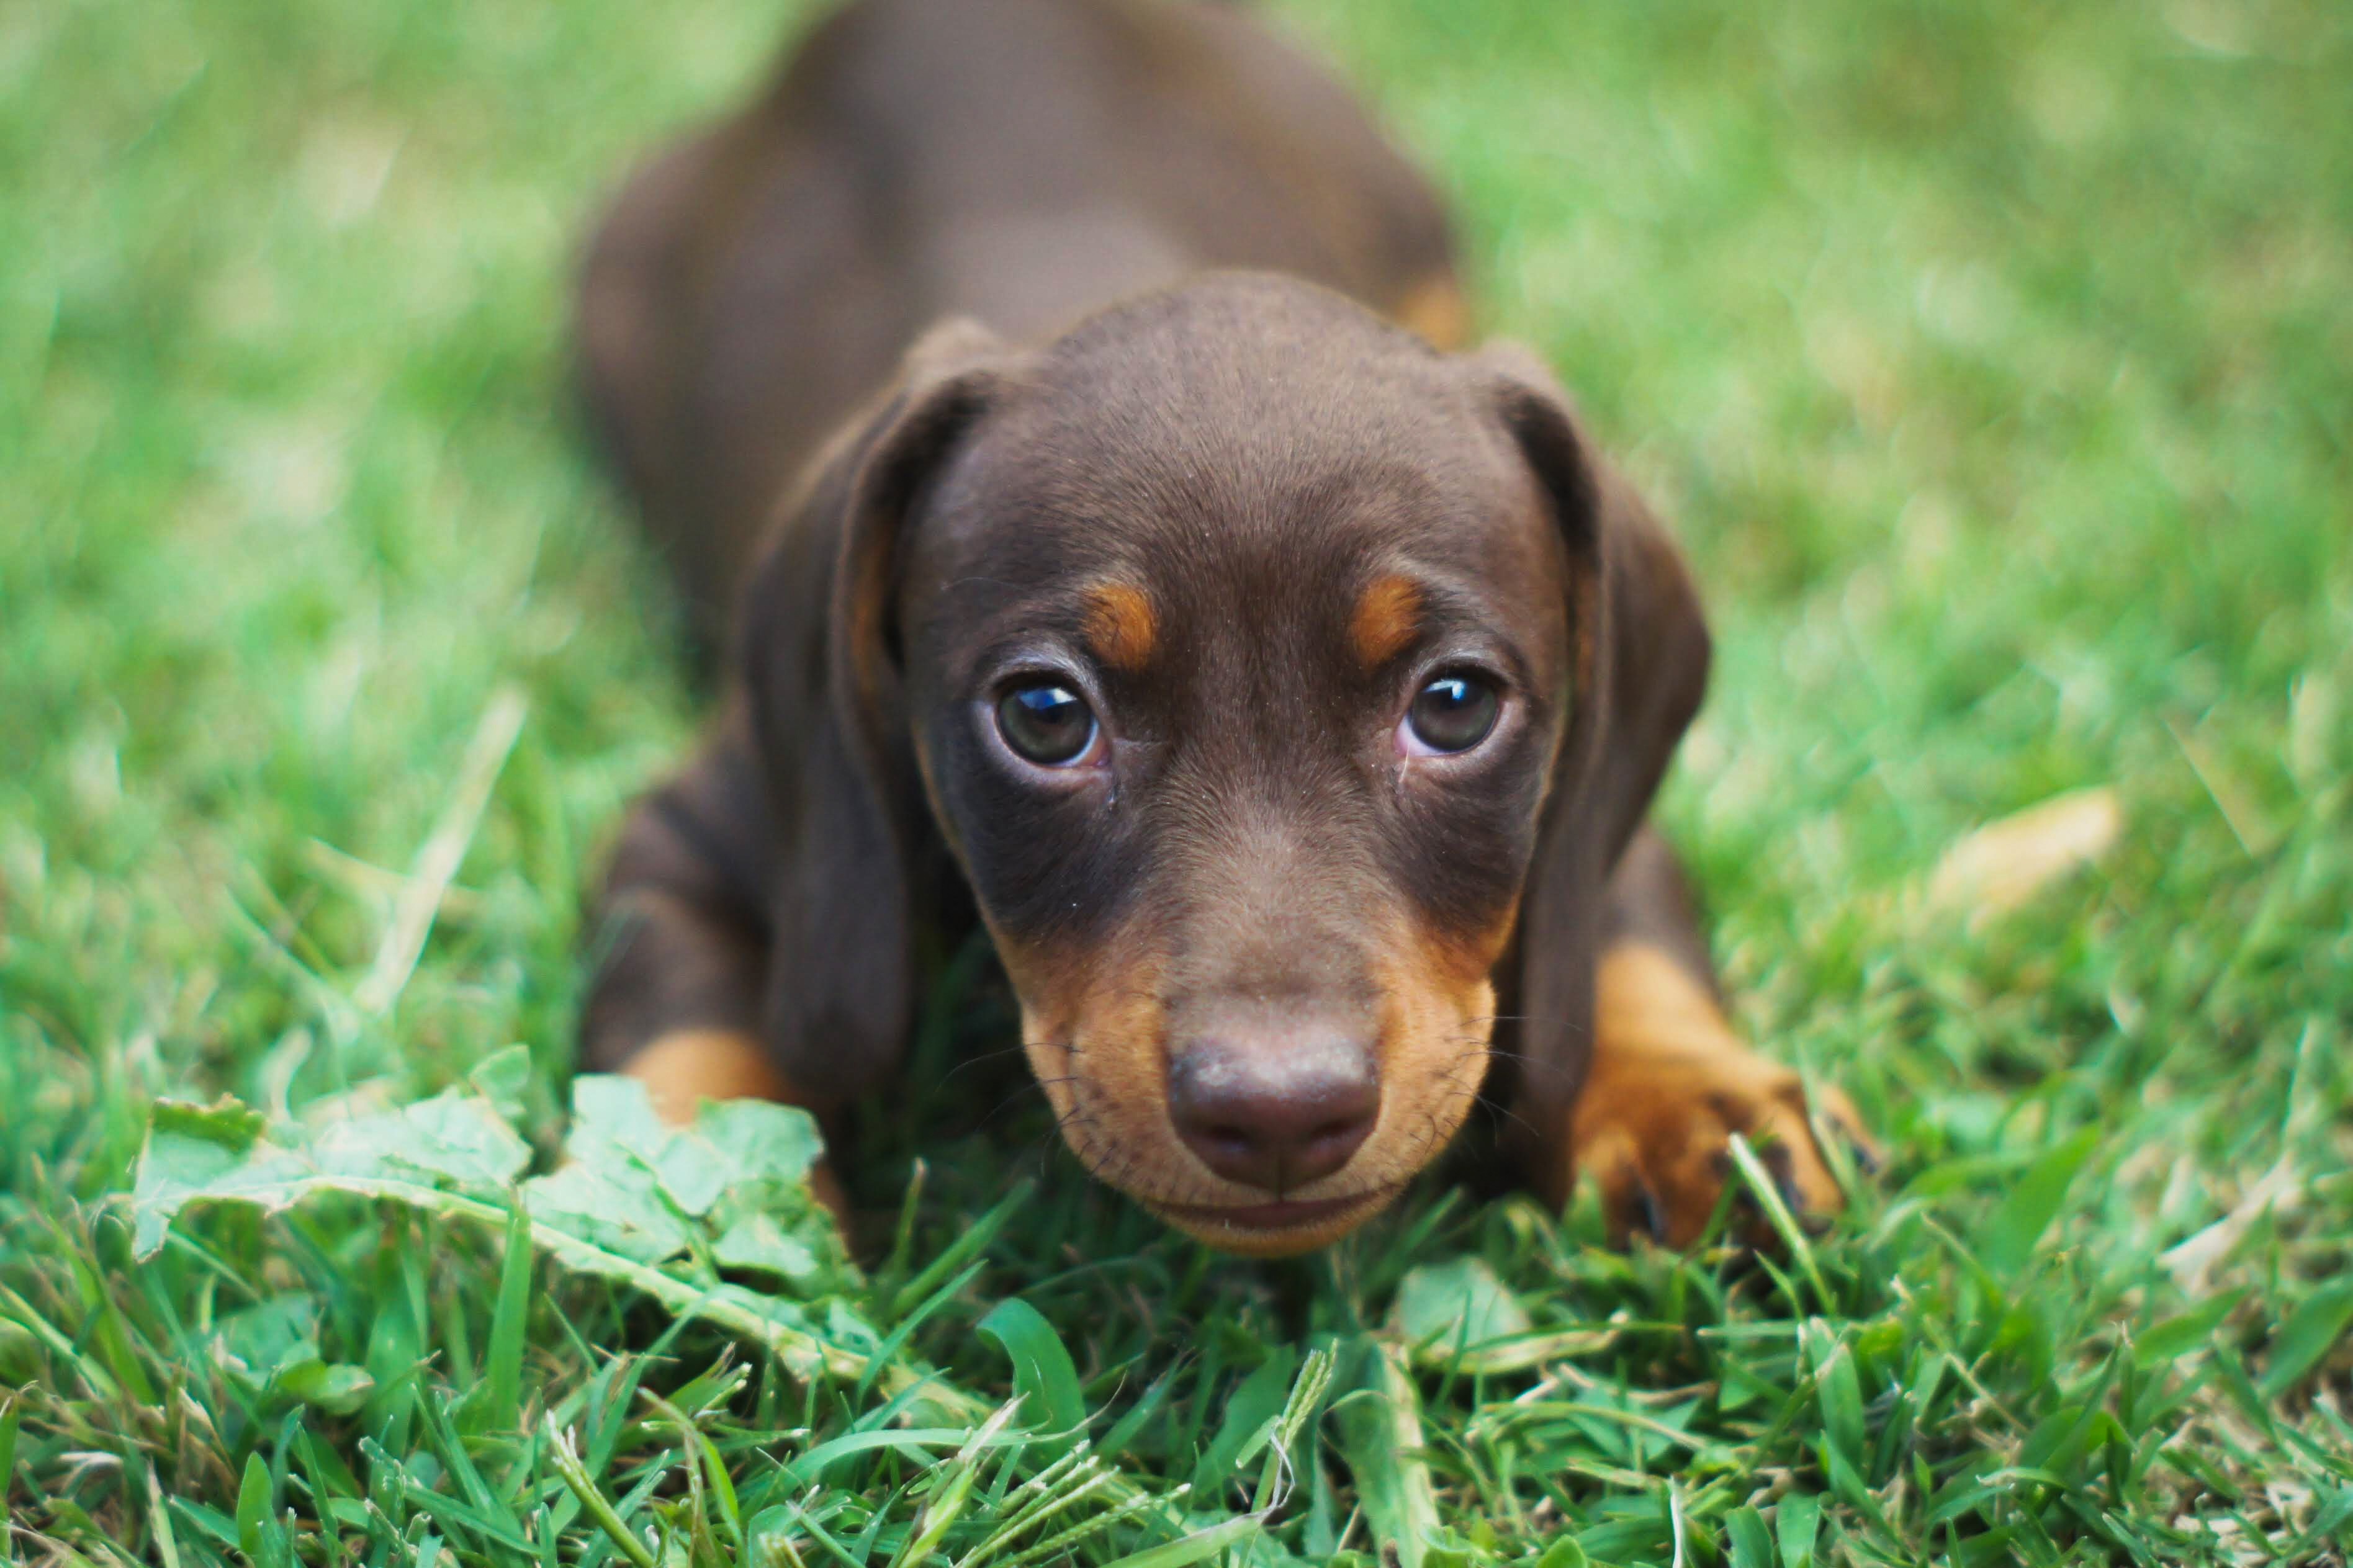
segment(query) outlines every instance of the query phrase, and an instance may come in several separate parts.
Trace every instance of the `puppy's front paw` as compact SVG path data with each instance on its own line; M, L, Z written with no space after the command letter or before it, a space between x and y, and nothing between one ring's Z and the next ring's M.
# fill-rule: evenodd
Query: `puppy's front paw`
M1674 1247L1687 1247L1703 1234L1734 1171L1728 1139L1736 1132L1753 1143L1788 1205L1802 1222L1839 1212L1845 1200L1815 1138L1803 1086L1794 1073L1751 1050L1733 1034L1705 991L1667 956L1644 947L1620 947L1606 955L1600 975L1595 1054L1572 1116L1572 1152L1578 1177L1598 1185L1614 1241L1640 1233ZM1833 1089L1819 1091L1823 1118L1844 1136L1867 1168L1877 1156L1850 1100Z

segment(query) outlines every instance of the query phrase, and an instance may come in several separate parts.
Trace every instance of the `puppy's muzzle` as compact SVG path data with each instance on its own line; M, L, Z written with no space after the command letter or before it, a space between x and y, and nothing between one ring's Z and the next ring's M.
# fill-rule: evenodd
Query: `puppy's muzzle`
M1336 1020L1228 1017L1208 1031L1173 1043L1168 1060L1166 1103L1180 1141L1212 1172L1229 1181L1280 1197L1345 1168L1378 1120L1381 1094L1373 1039Z

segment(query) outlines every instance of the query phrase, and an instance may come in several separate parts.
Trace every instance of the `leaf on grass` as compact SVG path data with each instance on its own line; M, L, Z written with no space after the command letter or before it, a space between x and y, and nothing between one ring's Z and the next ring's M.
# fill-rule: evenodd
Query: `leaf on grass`
M490 1054L467 1074L468 1082L489 1102L499 1116L511 1123L521 1121L526 1113L529 1089L535 1070L528 1046L514 1044Z
M1399 1285L1395 1313L1398 1331L1419 1361L1444 1363L1496 1342L1528 1333L1533 1326L1526 1312L1482 1258L1468 1257L1411 1269Z
M721 1268L739 1272L765 1274L804 1287L817 1282L820 1261L809 1247L787 1234L771 1215L756 1212L735 1221L712 1245L712 1258Z
M858 1283L833 1222L807 1187L807 1173L822 1146L807 1114L786 1107L744 1104L708 1108L695 1127L676 1132L653 1119L640 1086L595 1077L579 1080L583 1109L566 1149L570 1163L552 1175L519 1181L531 1152L498 1104L512 1089L510 1068L496 1059L477 1081L403 1109L264 1132L264 1120L231 1101L200 1107L171 1102L157 1107L131 1193L118 1199L130 1212L136 1257L159 1251L174 1221L191 1205L227 1204L276 1213L319 1193L337 1193L523 1234L564 1269L611 1279L649 1294L676 1314L701 1317L765 1345L801 1377L827 1365L853 1379L866 1371L881 1338L840 1297ZM411 1353L371 1341L368 1369L302 1369L277 1391L330 1408L366 1397L369 1386L392 1387L413 1355L414 1326L402 1336ZM510 1353L530 1295L526 1261L510 1252L501 1352ZM767 1296L719 1278L713 1263L787 1279L801 1299ZM234 1354L258 1382L319 1358L314 1344L254 1361ZM922 1397L934 1408L961 1410L969 1401L936 1384ZM893 1365L886 1381L894 1389L927 1382L920 1367ZM822 1324L802 1303L826 1300Z
M157 1100L153 1111L153 1127L157 1131L219 1147L237 1156L246 1153L259 1139L266 1126L267 1117L226 1095L205 1106L169 1099Z
M2104 786L2067 793L1977 829L1952 845L1939 861L1928 886L1927 901L1931 909L1982 918L2020 908L2049 884L2103 856L2121 833L2122 815L2115 789Z
M595 1245L649 1266L674 1258L687 1249L692 1234L688 1220L665 1203L653 1178L642 1172L605 1163L576 1162L524 1184L525 1200L538 1218Z
M780 1213L807 1237L830 1229L816 1215L807 1186L807 1173L823 1150L813 1119L798 1109L759 1102L731 1102L707 1107L691 1128L672 1129L658 1118L641 1081L610 1075L587 1075L575 1081L575 1120L567 1142L568 1163L552 1174L524 1183L524 1194L537 1215L558 1219L565 1228L644 1263L659 1263L687 1250L696 1222L710 1219L725 1234L758 1215L775 1224ZM756 1233L737 1237L727 1262L800 1277L811 1271L780 1267L795 1259L781 1247L760 1247Z
M201 1108L167 1100L156 1105L131 1198L134 1256L142 1261L160 1249L172 1220L191 1202L232 1202L277 1213L321 1189L349 1188L356 1182L392 1180L459 1191L495 1190L520 1173L529 1162L530 1148L484 1099L455 1087L438 1097L396 1111L330 1124L284 1147L262 1139L260 1115L226 1101Z

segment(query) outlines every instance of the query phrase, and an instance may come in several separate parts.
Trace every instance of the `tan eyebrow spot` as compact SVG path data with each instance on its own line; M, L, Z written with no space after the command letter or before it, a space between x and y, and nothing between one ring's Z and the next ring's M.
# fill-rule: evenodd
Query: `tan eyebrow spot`
M1460 347L1468 338L1471 325L1469 306L1462 293L1451 276L1441 274L1426 279L1408 291L1393 312L1397 323L1443 352Z
M1109 584L1092 590L1083 630L1090 647L1103 663L1116 669L1134 672L1148 663L1155 645L1157 627L1153 606L1141 590L1125 584Z
M1356 653L1366 669L1377 669L1409 645L1419 629L1423 598L1418 585L1403 576L1390 575L1378 578L1366 587L1357 602L1351 620L1350 632Z

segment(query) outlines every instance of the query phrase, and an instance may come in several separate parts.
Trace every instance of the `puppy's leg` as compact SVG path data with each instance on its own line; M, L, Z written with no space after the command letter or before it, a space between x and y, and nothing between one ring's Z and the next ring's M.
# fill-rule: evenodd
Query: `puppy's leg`
M822 1116L835 1108L801 1092L774 1063L758 1026L769 943L761 890L769 884L766 804L739 719L730 716L688 771L636 805L626 822L598 905L596 918L605 946L582 1022L582 1062L590 1069L619 1072L644 1081L656 1113L676 1126L691 1122L704 1100L755 1097L801 1106ZM831 1167L821 1162L811 1173L812 1189L838 1217L848 1212Z
M1572 1150L1578 1174L1598 1184L1614 1236L1640 1229L1673 1247L1687 1246L1703 1232L1733 1171L1726 1140L1736 1131L1755 1143L1793 1211L1802 1215L1835 1213L1845 1201L1814 1139L1804 1089L1794 1073L1757 1054L1737 1037L1722 1011L1705 947L1679 866L1663 840L1647 827L1631 843L1611 883L1609 929L1598 974L1593 1057L1572 1116ZM1835 1089L1823 1089L1821 1111L1868 1158L1872 1151L1852 1104Z

